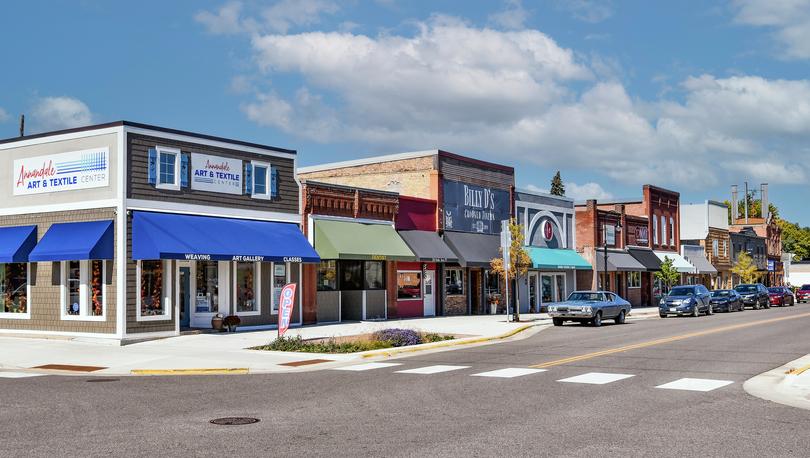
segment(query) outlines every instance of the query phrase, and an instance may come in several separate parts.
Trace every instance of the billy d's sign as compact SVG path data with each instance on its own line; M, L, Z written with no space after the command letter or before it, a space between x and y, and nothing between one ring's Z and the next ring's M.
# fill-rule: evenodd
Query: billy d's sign
M444 217L446 230L495 234L499 232L499 221L508 220L510 216L510 196L508 191L453 181L445 180L443 185L444 197Z
M242 194L242 160L195 153L191 155L191 187L196 190L235 194Z
M15 160L12 172L13 195L25 195L103 187L109 186L109 151L107 147L98 148Z

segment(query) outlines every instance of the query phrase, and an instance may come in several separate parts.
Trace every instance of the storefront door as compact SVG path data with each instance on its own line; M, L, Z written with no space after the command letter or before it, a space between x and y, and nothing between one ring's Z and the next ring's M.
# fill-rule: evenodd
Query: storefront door
M187 262L178 262L178 293L179 315L179 323L181 327L189 327L190 323L191 284L191 280L192 274L191 263L186 261Z
M435 271L431 270L423 270L423 296L424 316L435 316L435 306L434 285Z
M528 275L528 279L529 301L530 312L538 312L540 305L538 301L538 285L537 287L538 279L538 274L535 272L530 272Z

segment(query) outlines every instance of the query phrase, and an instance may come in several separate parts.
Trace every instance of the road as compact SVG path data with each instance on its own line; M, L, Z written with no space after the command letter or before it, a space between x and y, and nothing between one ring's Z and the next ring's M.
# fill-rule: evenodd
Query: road
M810 306L803 306L690 318L647 319L597 328L575 325L546 329L527 339L383 361L398 365L364 370L327 370L290 374L235 376L125 377L105 382L89 382L89 377L47 376L0 381L0 454L4 456L93 456L202 455L275 456L295 454L309 456L806 456L810 455L810 412L767 402L744 393L741 383L753 376L810 353ZM235 415L261 418L259 423L243 426L210 425L209 419ZM498 369L529 369L546 370L509 378L471 376ZM704 379L697 391L655 388L683 378ZM591 382L618 379L601 385L558 381L590 373ZM465 366L431 374L399 373L414 369L431 372L450 368L434 366Z

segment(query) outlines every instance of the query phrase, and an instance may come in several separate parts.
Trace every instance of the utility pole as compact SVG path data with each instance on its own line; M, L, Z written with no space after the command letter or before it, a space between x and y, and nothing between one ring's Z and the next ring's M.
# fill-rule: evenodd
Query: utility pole
M19 136L22 137L24 136L25 124L25 115L21 113L20 117L19 132Z

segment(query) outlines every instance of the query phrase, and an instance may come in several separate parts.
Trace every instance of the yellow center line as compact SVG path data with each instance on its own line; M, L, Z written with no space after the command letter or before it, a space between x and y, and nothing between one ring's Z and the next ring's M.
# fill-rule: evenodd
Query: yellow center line
M810 312L797 315L769 319L758 321L720 327L684 334L628 345L570 357L529 366L532 368L546 368L594 358L607 355L624 352L636 349L649 347L662 344L723 332L776 322L804 317L810 317Z

